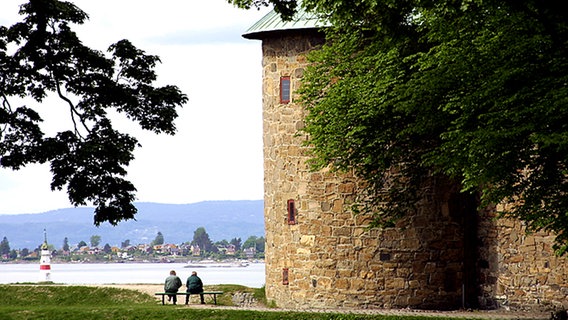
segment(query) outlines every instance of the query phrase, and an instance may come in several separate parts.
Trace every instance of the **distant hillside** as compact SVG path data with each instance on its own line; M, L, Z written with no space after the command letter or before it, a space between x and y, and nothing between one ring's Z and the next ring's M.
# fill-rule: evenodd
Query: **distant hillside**
M128 238L131 244L148 243L155 239L158 231L164 235L165 242L177 244L192 240L194 231L199 227L204 227L209 235L212 241L229 240L239 237L244 241L250 236L264 236L263 200L254 200L250 201L208 201L190 204L135 203L138 210L135 221L120 222L115 228L107 223L96 228L93 223L93 207L87 207L60 209L37 214L0 215L0 240L6 236L12 249L37 248L43 241L43 229L47 230L48 242L58 248L62 247L64 238L67 237L71 246L83 241L89 244L92 235L101 235L101 244L119 245Z

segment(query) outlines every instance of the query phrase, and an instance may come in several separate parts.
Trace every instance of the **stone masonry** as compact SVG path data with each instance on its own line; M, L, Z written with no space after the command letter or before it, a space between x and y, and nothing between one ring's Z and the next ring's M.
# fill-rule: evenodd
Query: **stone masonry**
M432 309L495 308L506 306L514 308L551 308L568 307L568 274L565 258L554 257L551 248L552 237L545 235L525 236L521 223L506 220L495 222L491 211L476 213L473 200L459 194L455 186L448 182L433 179L424 186L424 195L417 212L400 221L394 229L368 229L370 215L353 215L350 207L362 186L351 174L338 175L327 171L311 172L306 162L309 158L303 145L306 137L300 133L305 112L295 101L294 91L299 87L307 62L304 54L323 44L323 37L314 30L301 30L266 34L261 37L263 54L263 137L264 141L266 256L266 296L282 308L403 308ZM280 104L280 79L290 77L292 97L290 103ZM289 200L294 202L294 224L289 223Z
M559 257L555 255L552 247L554 239L553 235L543 232L527 234L522 222L509 219L501 219L495 220L495 212L484 212L482 216L480 231L478 235L480 242L479 250L481 254L478 264L481 286L480 304L487 308L504 307L508 308L541 311L568 309L568 276L567 257Z

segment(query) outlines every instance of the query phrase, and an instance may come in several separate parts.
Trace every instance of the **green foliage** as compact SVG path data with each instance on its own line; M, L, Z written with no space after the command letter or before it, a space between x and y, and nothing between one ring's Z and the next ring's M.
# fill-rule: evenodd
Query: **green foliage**
M257 0L228 0L228 2L238 7L246 9L255 8L265 7L271 4L274 6L274 10L282 15L285 20L289 20L293 18L292 17L298 5L298 1L290 0L279 0L275 1Z
M2 241L0 243L0 258L4 255L8 255L10 252L10 246L7 237L3 237Z
M63 243L62 250L65 251L69 251L70 249L68 241L68 237L65 237Z
M147 55L127 40L121 40L111 45L106 53L84 46L71 27L72 24L83 24L88 15L70 2L54 0L35 0L22 4L20 13L25 18L11 27L0 26L0 166L16 170L31 163L50 163L53 176L51 187L55 191L66 187L70 202L75 205L94 204L94 223L98 225L106 221L114 225L123 220L132 219L137 211L133 204L135 188L133 184L125 179L126 169L133 157L133 151L138 145L137 139L114 128L109 117L109 111L115 111L138 123L141 128L158 133L174 134L176 129L173 122L177 116L176 108L187 102L187 97L175 86L154 87L152 83L156 80L155 67L160 61L157 56ZM46 136L42 130L42 118L36 111L49 95L59 97L59 103L49 107L67 109L72 130L62 130L53 136ZM37 107L18 106L18 98L25 98L37 101Z
M425 319L421 317L346 314L322 312L314 313L307 312L238 310L232 309L210 308L204 309L170 305L162 306L155 297L132 290L98 287L42 285L0 285L0 318L14 320L57 319L77 320L90 319L119 319L123 320L158 319L168 320L181 319L191 320L222 319L252 319L325 320L358 320L371 319L394 320L414 320ZM206 287L206 290L221 290L227 293L221 296L230 300L230 292L252 292L250 288L232 285ZM441 317L427 317L432 320L442 319L453 320L453 318Z
M151 303L155 301L152 297L135 291L121 289L100 287L74 286L40 285L0 285L0 298L5 306L45 306L49 305L56 306L75 306L79 305L96 306L98 305L105 306L128 304L140 304Z
M92 237L91 235L90 242L92 247L98 247L101 241L101 236L97 235L93 235Z
M252 247L256 249L257 252L264 252L265 248L265 238L263 237L250 236L243 244L242 247L243 249L250 248Z
M305 129L313 155L313 167L317 169L329 166L337 170L352 170L369 184L368 194L362 195L363 203L378 209L375 222L383 226L414 210L421 184L428 179L447 179L464 192L481 195L481 205L504 204L507 210L500 213L524 221L529 231L546 230L556 233L556 248L560 254L568 248L568 106L568 25L561 1L466 0L454 1L366 1L354 3L349 1L303 0L301 5L325 17L335 27L327 29L327 45L310 56L313 66L304 73L301 101L308 111ZM287 2L283 0L268 0L269 4Z
M264 284L261 288L256 288L253 293L254 298L265 306L269 307L270 308L275 308L275 302L271 300L270 303L267 299L266 294L266 288Z
M233 238L232 240L231 238L230 244L234 245L236 250L237 250L237 251L241 249L241 244L242 246L241 239L242 238Z
M204 227L198 227L194 232L194 234L193 239L191 243L193 244L197 244L200 248L202 250L206 252L214 252L214 253L218 251L216 247L214 245Z
M123 242L121 242L121 248L128 248L126 247L130 246L130 240L128 239Z
M151 245L160 245L164 244L164 237L162 233L160 232L158 232L155 239L152 241Z

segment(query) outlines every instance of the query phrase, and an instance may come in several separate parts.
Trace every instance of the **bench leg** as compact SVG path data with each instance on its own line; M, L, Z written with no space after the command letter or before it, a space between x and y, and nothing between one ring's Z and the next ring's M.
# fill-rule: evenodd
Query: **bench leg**
M162 305L165 305L165 295L162 295Z

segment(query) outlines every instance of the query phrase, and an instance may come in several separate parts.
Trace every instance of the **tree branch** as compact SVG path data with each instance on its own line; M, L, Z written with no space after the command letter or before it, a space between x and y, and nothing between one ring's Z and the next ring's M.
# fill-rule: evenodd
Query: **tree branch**
M62 93L59 81L55 78L56 87L59 98L65 101L69 106L71 118L72 122L73 120L75 134L81 138L81 139L85 139L84 138L80 131L79 131L75 117L76 116L78 117L86 131L90 133L91 131L87 125L83 117L77 110L75 106L71 100L65 96Z

